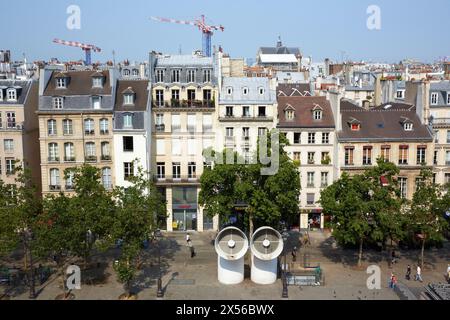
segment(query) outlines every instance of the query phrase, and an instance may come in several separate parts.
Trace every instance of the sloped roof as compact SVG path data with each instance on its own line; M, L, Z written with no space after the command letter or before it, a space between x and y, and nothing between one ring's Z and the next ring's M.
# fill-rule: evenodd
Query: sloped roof
M277 96L306 96L311 95L311 88L309 83L303 83L299 84L279 84L277 88Z
M108 71L102 71L100 72L104 77L105 80L102 88L94 87L92 85L92 71L73 71L65 72L64 75L69 78L67 85L67 88L56 88L56 83L55 78L57 78L60 73L59 71L54 71L44 91L43 96L53 96L58 95L62 96L81 95L109 95L113 92L110 83L110 77Z
M149 93L147 89L148 89L148 80L119 80L117 86L115 104L114 111L145 111L147 108L148 97ZM135 94L135 100L133 106L124 106L123 99L124 101L124 93L128 93L126 92L131 92Z
M335 128L334 118L330 103L324 96L306 97L294 96L290 97L278 96L278 102L279 128ZM322 119L320 120L314 120L313 115L313 110L319 106L323 110ZM287 120L284 110L294 108L294 120Z
M222 88L219 102L223 104L230 103L240 104L243 103L260 103L271 104L275 102L276 98L274 92L270 88L269 79L264 77L225 77L223 80ZM230 96L227 92L228 87L232 87L232 93ZM244 88L248 88L248 94L244 96L243 91ZM264 93L260 95L259 91L260 87L264 89Z

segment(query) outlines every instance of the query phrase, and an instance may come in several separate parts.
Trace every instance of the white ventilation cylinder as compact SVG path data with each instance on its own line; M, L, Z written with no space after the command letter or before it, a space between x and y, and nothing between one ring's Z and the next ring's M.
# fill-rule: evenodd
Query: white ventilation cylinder
M223 284L228 285L240 284L244 279L244 257L249 248L248 239L242 231L234 227L229 227L222 230L217 236L215 242L215 249L218 255L218 281Z
M276 283L278 267L277 259L282 252L284 246L282 237L280 233L271 227L262 227L255 231L251 239L250 247L252 253L251 280L255 283L265 285Z

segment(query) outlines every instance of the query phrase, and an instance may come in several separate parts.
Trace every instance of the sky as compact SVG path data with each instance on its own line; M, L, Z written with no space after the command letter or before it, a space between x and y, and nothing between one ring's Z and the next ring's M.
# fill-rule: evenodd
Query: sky
M102 49L102 53L93 53L93 61L111 61L115 50L117 62L127 59L134 61L148 60L148 52L153 51L176 54L180 52L188 54L197 49L201 49L201 32L193 26L157 22L150 20L151 16L190 20L205 14L211 24L225 26L225 32L216 32L213 38L213 45L220 46L233 57L255 58L259 46L275 46L279 35L286 46L300 47L304 56L311 56L315 62L328 58L337 61L344 59L358 61L397 62L406 58L431 62L450 55L449 26L450 1L442 0L275 0L114 0L0 0L0 7L7 8L0 20L0 30L5 31L0 41L0 49L10 49L15 60L21 59L25 55L29 61L48 60L53 57L63 60L78 60L85 57L81 49L62 46L52 43L53 38L82 42L96 45ZM66 12L69 5L76 5L81 9L80 29L67 29L67 21L70 15ZM372 16L366 12L370 4L380 7L380 29L370 30L367 26L367 20Z

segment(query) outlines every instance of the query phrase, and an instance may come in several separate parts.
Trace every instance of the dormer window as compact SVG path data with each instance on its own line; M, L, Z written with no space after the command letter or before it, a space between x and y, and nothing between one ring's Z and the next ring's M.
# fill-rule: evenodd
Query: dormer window
M294 111L292 110L286 110L285 113L286 120L293 120L295 115Z
M351 130L354 131L359 131L360 129L360 124L358 123L352 123L351 126Z
M7 90L7 100L10 101L16 101L17 99L17 93L16 89L12 88L8 89Z
M56 81L56 87L59 88L66 88L66 78L57 78Z
M448 106L449 104L450 106L450 92L447 92L447 102L446 100Z
M413 129L413 124L409 122L407 122L403 124L405 132L406 131L412 131Z
M321 120L322 118L322 111L320 110L317 110L313 111L313 116L314 120Z
M124 69L123 71L123 75L127 77L130 76L130 70L128 69Z
M231 87L227 87L226 91L228 95L231 95L233 91L233 88Z
M129 93L125 94L124 95L124 105L133 105L134 103L134 95Z
M63 98L61 97L54 97L53 100L53 108L56 109L63 109Z
M92 100L92 105L93 109L101 109L101 97L99 96L94 96L90 99Z
M437 105L438 103L438 93L434 92L436 93L431 93L431 105Z
M3 100L3 90L0 86L0 101Z
M93 85L93 87L98 88L104 87L103 86L103 78L101 77L93 77L92 81Z
M259 88L259 93L260 95L264 95L265 91L266 90L262 87Z
M139 76L139 70L137 69L133 69L132 71L132 75L136 77Z
M248 95L249 89L246 87L244 87L243 90L243 95Z

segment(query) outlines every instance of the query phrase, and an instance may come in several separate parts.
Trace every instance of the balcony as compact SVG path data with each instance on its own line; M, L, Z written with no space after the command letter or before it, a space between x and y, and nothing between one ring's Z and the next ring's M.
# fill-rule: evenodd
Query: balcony
M228 122L247 121L272 121L273 119L273 117L265 116L267 115L259 116L236 116L230 115L232 116L226 115L219 117L220 122L221 121Z
M307 188L315 188L315 187L314 183L307 183Z
M0 122L0 131L22 131L24 128L23 122L7 121L9 122Z
M109 130L100 130L100 135L108 135L109 134Z
M113 158L109 155L102 155L101 157L101 161L111 161L112 159Z
M85 135L94 135L95 134L95 130L86 130L84 131Z
M61 191L61 186L59 185L50 185L49 188L50 191Z
M198 184L199 182L200 177L197 175L179 175L175 176L171 175L155 175L154 178L157 184Z
M73 191L74 190L74 186L72 185L65 185L65 190L68 191Z
M225 139L225 144L228 145L235 145L235 137L233 136L226 136Z
M203 133L213 133L213 130L212 125L203 125Z
M307 164L312 165L316 164L315 163L314 159L308 159Z
M210 100L179 100L173 99L169 102L164 102L164 104L160 103L162 102L153 103L153 108L215 108L215 106L214 101Z
M58 157L48 157L48 162L52 162L52 163L56 162L60 162L60 158Z
M97 156L86 156L85 159L86 162L97 162Z
M155 127L156 132L164 132L165 130L165 125L163 124L156 124Z
M64 162L75 162L76 160L75 156L68 156L64 157Z
M433 122L433 127L441 127L443 128L450 127L450 118L434 118L432 124Z

